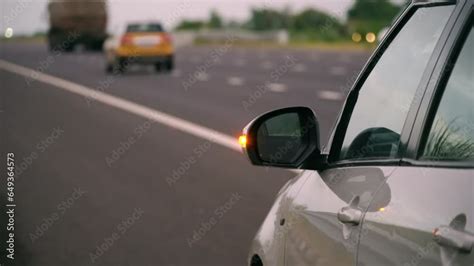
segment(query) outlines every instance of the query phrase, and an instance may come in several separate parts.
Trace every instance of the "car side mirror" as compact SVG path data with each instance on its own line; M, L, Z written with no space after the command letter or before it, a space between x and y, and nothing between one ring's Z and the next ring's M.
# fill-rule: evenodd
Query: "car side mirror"
M263 166L269 166L298 169L306 169L319 170L323 164L323 157L321 154L319 140L319 126L316 117L311 109L306 107L291 107L273 111L262 115L258 117L251 122L244 128L243 133L239 140L244 152L248 157L252 164Z

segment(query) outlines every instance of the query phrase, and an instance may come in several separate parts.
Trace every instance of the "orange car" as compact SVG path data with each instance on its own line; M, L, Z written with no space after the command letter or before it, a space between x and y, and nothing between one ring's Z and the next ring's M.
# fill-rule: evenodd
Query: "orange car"
M118 39L112 39L107 41L103 47L106 53L107 61L106 72L113 72L114 70L123 71L131 64L153 64L158 71L161 70L171 71L174 66L174 49L170 34L164 31L160 23L153 22L149 23L137 23L129 24L126 28L126 32Z

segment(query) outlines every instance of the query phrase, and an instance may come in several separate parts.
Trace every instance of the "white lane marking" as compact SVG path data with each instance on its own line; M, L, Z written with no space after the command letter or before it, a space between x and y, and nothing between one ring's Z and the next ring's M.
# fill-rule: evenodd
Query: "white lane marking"
M292 69L292 71L297 72L304 72L308 69L307 68L304 64L298 63L300 64L296 64Z
M204 72L200 71L202 72L197 72L195 76L197 80L202 81L208 81L209 79L209 75L205 72Z
M228 84L232 86L241 86L245 83L244 82L243 78L239 77L229 77L227 80Z
M96 101L136 115L148 119L152 120L172 128L218 144L236 151L242 151L235 137L229 136L217 131L185 120L159 111L139 104L86 87L63 79L46 74L5 61L0 59L0 68L7 71L30 78L32 78L39 81L67 91Z
M159 111L124 99L95 90L79 84L46 74L15 64L0 59L0 69L42 82L64 90L87 98L118 109L156 122L194 136L217 144L238 152L242 152L240 145L237 142L236 138L220 132L168 114ZM300 174L303 170L291 169L286 169L290 172Z
M341 76L346 74L346 70L345 67L339 66L335 66L330 69L330 72L332 75Z
M272 83L268 84L269 91L280 93L286 92L288 89L286 85L281 83Z
M325 100L330 100L335 101L342 100L344 96L341 93L333 91L325 90L321 91L318 91L317 93L319 98Z

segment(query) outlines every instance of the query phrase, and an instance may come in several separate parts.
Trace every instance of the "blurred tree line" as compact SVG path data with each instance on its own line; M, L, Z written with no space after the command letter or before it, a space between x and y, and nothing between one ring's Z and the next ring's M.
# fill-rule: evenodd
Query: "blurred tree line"
M397 5L387 0L357 0L347 13L347 28L351 31L360 33L364 35L369 32L377 33L391 24L396 15L400 13L403 8L403 5Z
M308 8L296 13L291 12L289 8L285 8L280 10L265 8L260 8L252 9L250 18L242 24L234 21L225 22L215 9L211 11L208 21L192 20L184 20L177 26L176 30L198 30L206 28L212 29L233 28L237 28L258 31L281 30L288 30L293 41L336 41L350 38L352 33L357 32L363 36L367 33L372 32L376 34L384 28L390 25L396 15L400 12L403 7L393 3L388 0L355 0L353 5L347 12L345 22L325 12L311 8Z

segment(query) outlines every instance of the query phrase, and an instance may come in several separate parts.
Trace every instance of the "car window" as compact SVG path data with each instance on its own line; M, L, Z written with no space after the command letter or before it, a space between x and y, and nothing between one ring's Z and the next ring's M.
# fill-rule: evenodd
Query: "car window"
M162 32L163 30L162 26L159 24L132 24L127 26L127 32Z
M445 89L429 132L422 157L427 160L464 161L474 161L474 70L473 66L474 62L474 34L471 27L470 32L457 59L447 83Z
M439 6L433 7L419 8L406 23L380 58L360 89L357 102L353 110L339 156L340 160L372 158L393 158L398 156L398 151L400 135L412 101L430 57L453 9L455 6Z

